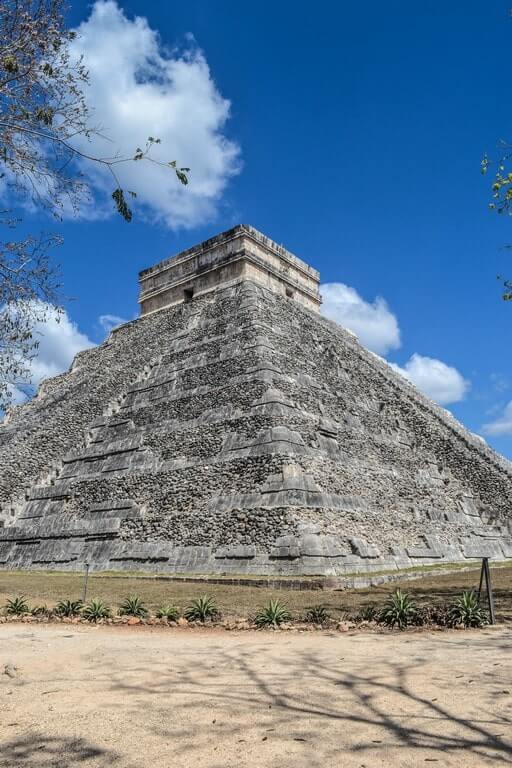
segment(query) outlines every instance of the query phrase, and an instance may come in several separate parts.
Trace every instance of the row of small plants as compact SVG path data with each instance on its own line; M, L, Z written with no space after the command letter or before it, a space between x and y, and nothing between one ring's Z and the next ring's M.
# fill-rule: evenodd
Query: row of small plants
M448 627L463 626L467 628L484 626L487 622L487 617L479 605L478 598L474 591L466 591L449 606L418 606L408 593L397 589L388 598L382 608L370 604L361 609L352 619L356 622L373 622L393 628L404 629L409 626L435 625ZM112 618L114 612L105 602L96 597L85 604L78 600L62 600L52 609L42 606L30 608L24 596L18 596L6 601L5 612L11 616L31 615L38 617L55 617L66 618L79 617L92 622ZM191 601L182 614L177 606L170 604L161 605L155 612L155 617L170 622L177 622L182 616L190 622L204 622L219 620L220 613L213 598L206 595ZM254 618L254 624L258 627L278 627L292 620L292 615L283 602L271 599L267 605L258 610ZM144 619L151 615L140 596L130 595L124 599L118 608L117 615ZM317 625L327 626L334 621L326 606L319 604L308 609L304 617L305 621Z
M21 595L8 600L5 607L5 614L12 616L22 616L27 615L66 618L80 617L93 622L114 617L110 606L99 598L94 598L85 604L79 600L61 600L53 609L44 605L30 608L25 597ZM212 597L203 596L189 603L183 614L188 621L198 621L203 622L216 617L220 614ZM150 617L150 612L140 597L136 595L130 595L124 599L118 608L117 615L130 617L145 618ZM155 613L155 618L177 621L182 614L176 606L168 604L160 606Z
M481 627L489 622L479 603L477 594L473 590L465 591L449 605L418 606L407 592L397 589L389 597L381 610L371 604L361 610L359 616L362 620L375 621L393 628L404 629L408 626L417 626L434 625L448 627L462 626L466 628Z

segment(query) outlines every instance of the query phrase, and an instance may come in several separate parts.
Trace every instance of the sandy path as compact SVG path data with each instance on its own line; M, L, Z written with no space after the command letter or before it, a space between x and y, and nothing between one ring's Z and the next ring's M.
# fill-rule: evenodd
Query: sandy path
M402 766L495 766L512 764L512 632L502 629L424 634L235 633L198 631L13 624L0 626L0 672L8 661L20 668L17 679L0 673L0 768L65 768L69 766L131 768L186 766L217 768L272 767L287 768Z

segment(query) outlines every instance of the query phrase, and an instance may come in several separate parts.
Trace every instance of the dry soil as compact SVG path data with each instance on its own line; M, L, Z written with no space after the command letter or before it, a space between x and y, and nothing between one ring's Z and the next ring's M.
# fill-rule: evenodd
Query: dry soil
M0 768L75 768L166 768L172 766L305 768L407 766L496 766L512 764L512 632L505 628L488 628L482 631L452 631L425 633L229 632L217 630L5 624L0 626Z

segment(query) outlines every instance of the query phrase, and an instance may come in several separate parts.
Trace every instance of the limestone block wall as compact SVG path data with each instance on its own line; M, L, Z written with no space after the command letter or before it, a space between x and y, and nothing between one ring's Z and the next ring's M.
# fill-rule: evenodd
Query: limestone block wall
M293 296L297 302L317 311L321 301L319 293L319 273L285 249L248 225L239 225L175 256L142 271L139 276L141 315L186 301L193 295L200 296L210 291L249 279L283 295Z
M36 399L14 410L7 423L0 427L0 506L5 527L0 528L0 566L79 568L87 561L97 568L268 574L338 574L464 559L487 554L500 560L512 556L511 516L512 466L407 383L382 360L361 347L353 335L292 300L247 280L174 307L162 310L121 327L102 345L79 355L71 371L45 383Z

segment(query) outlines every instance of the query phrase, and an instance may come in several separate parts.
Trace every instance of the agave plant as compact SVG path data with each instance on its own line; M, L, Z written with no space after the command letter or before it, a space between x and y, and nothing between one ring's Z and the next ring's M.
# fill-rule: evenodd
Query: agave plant
M326 606L322 604L318 604L308 608L305 617L306 621L314 624L321 625L326 624L331 617Z
M127 596L119 607L119 615L130 616L142 618L148 615L148 611L141 598L136 595Z
M379 620L383 623L391 627L398 626L399 629L403 629L413 621L417 611L416 605L408 593L404 592L397 588L390 596L386 602L379 616Z
M291 615L285 605L278 600L270 600L268 604L259 610L255 618L255 622L258 627L263 627L268 626L277 627L283 623L291 619Z
M109 618L111 615L111 610L100 598L94 598L84 606L82 614L85 619L92 622L96 622L102 619Z
M156 617L161 619L165 619L168 621L175 621L180 617L180 612L177 607L172 605L167 604L159 607L156 612Z
M69 600L63 600L58 602L55 611L58 616L63 617L74 617L79 616L83 608L83 604L81 600L77 600L73 601L68 599Z
M20 595L6 601L6 613L10 615L21 615L28 614L30 610L24 595Z
M30 614L35 617L50 617L53 615L54 611L45 604L43 605L35 606L30 610Z
M214 619L219 613L214 598L204 595L199 598L192 601L185 611L184 615L187 620L192 621L199 621L204 623L208 619Z
M450 619L452 624L462 624L465 628L474 627L481 627L487 623L487 619L479 604L477 595L473 590L463 592L461 596L456 600L450 610Z

